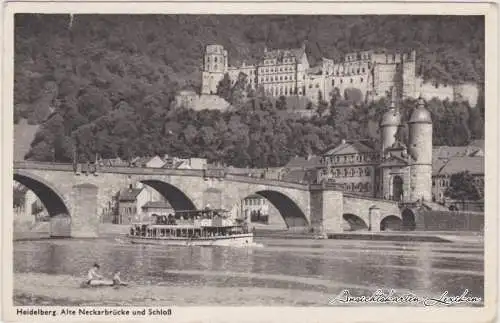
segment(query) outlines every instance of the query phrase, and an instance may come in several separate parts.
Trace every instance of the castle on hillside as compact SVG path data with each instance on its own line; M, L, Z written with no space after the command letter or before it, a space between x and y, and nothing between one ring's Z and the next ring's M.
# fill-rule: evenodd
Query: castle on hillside
M478 90L476 85L462 86L431 85L416 76L416 51L382 52L371 50L346 54L342 60L338 61L327 58L322 58L321 63L314 67L310 66L305 45L300 48L265 50L262 58L255 65L248 65L244 63L237 67L228 65L228 53L222 45L208 45L205 49L203 60L202 82L201 95L207 95L216 94L219 83L227 73L233 86L242 72L246 76L249 86L254 89L262 87L268 96L288 96L297 95L309 98L315 104L321 98L328 101L333 91L337 89L343 98L351 91L361 93L361 100L368 101L379 99L395 91L398 98L415 98L419 95L428 100L436 97L440 99L459 100L467 100L474 107L477 101Z

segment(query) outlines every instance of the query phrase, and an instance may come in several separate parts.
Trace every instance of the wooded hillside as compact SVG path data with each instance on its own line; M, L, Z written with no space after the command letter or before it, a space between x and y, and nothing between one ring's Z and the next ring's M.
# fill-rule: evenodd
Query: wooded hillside
M372 48L416 48L418 57L417 72L425 78L445 83L472 81L482 82L484 71L484 21L483 17L375 16L179 16L74 15L38 15L18 14L15 21L15 121L24 118L35 124L43 121L52 113L35 138L29 157L33 159L67 161L71 156L71 140L79 142L80 149L90 156L96 151L106 157L154 154L163 152L185 156L204 156L237 165L270 166L283 164L289 156L308 152L317 153L323 148L337 142L340 137L359 138L367 136L366 129L372 129L378 110L370 108L381 103L360 107L354 112L347 110L345 119L318 118L311 120L291 118L265 103L267 99L252 100L230 113L179 111L172 109L173 94L184 85L198 86L204 45L218 42L228 49L231 64L260 57L265 47L274 48L296 47L305 41L312 65L322 56L338 59L343 53ZM438 103L436 143L461 144L469 139L482 136L481 109L474 110L458 104ZM450 130L465 127L464 138L450 140ZM336 114L343 109L327 104Z

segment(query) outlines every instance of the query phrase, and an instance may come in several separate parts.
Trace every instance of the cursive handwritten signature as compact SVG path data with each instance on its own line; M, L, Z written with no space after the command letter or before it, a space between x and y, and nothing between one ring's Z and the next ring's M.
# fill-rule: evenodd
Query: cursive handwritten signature
M433 306L446 305L446 306L465 303L470 304L476 304L481 303L482 299L478 297L469 296L469 290L465 289L460 295L454 296L450 295L448 291L445 291L437 297L419 296L412 292L408 292L397 294L396 290L392 289L385 291L382 289L377 289L373 294L369 295L353 296L348 289L343 290L337 295L329 299L329 305L332 305L336 303L367 303L386 304L413 305L422 304L425 306Z

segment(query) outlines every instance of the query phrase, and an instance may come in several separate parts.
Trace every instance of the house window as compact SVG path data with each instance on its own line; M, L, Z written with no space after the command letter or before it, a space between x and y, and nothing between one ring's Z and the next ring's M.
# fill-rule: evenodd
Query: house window
M214 60L215 63L217 63L217 57L215 57Z
M332 80L332 86L336 85L335 84L335 80L333 78Z
M353 83L353 79L351 77L350 82L351 83Z
M344 176L347 177L348 175L348 171L346 167L344 170Z
M343 83L343 79L340 79L340 83L342 84Z
M368 168L365 169L365 174L366 176L370 176L370 169Z
M284 76L284 79L285 81L289 79L288 78L287 76Z
M361 83L363 83L363 77L361 77L360 80Z
M309 84L309 85L310 90L313 86L312 84Z
M314 87L319 88L319 84L315 84L317 85Z

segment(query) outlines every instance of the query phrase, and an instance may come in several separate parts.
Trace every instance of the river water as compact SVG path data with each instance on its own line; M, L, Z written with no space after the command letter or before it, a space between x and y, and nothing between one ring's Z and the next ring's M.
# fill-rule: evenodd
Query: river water
M63 277L84 280L88 269L97 261L101 266L101 273L109 277L114 270L120 270L122 280L132 282L132 286L109 294L118 304L140 304L133 296L139 293L158 294L157 300L161 303L160 295L169 294L168 302L196 305L218 304L223 305L297 305L322 306L327 305L330 298L347 288L352 296L369 296L378 288L394 289L399 292L409 291L422 296L440 296L445 290L450 295L460 295L465 289L469 289L469 296L483 297L484 273L483 243L441 243L332 240L311 240L256 238L262 246L258 248L200 247L176 247L133 245L116 238L102 239L83 239L14 241L14 257L15 303L36 305L36 294L48 304L63 305L49 292L64 281ZM76 290L63 296L62 288L58 299L65 299L67 304L92 304L96 302L95 295L81 293ZM27 290L26 284L32 286L32 290ZM48 283L53 278L53 287ZM166 290L155 290L163 286Z

